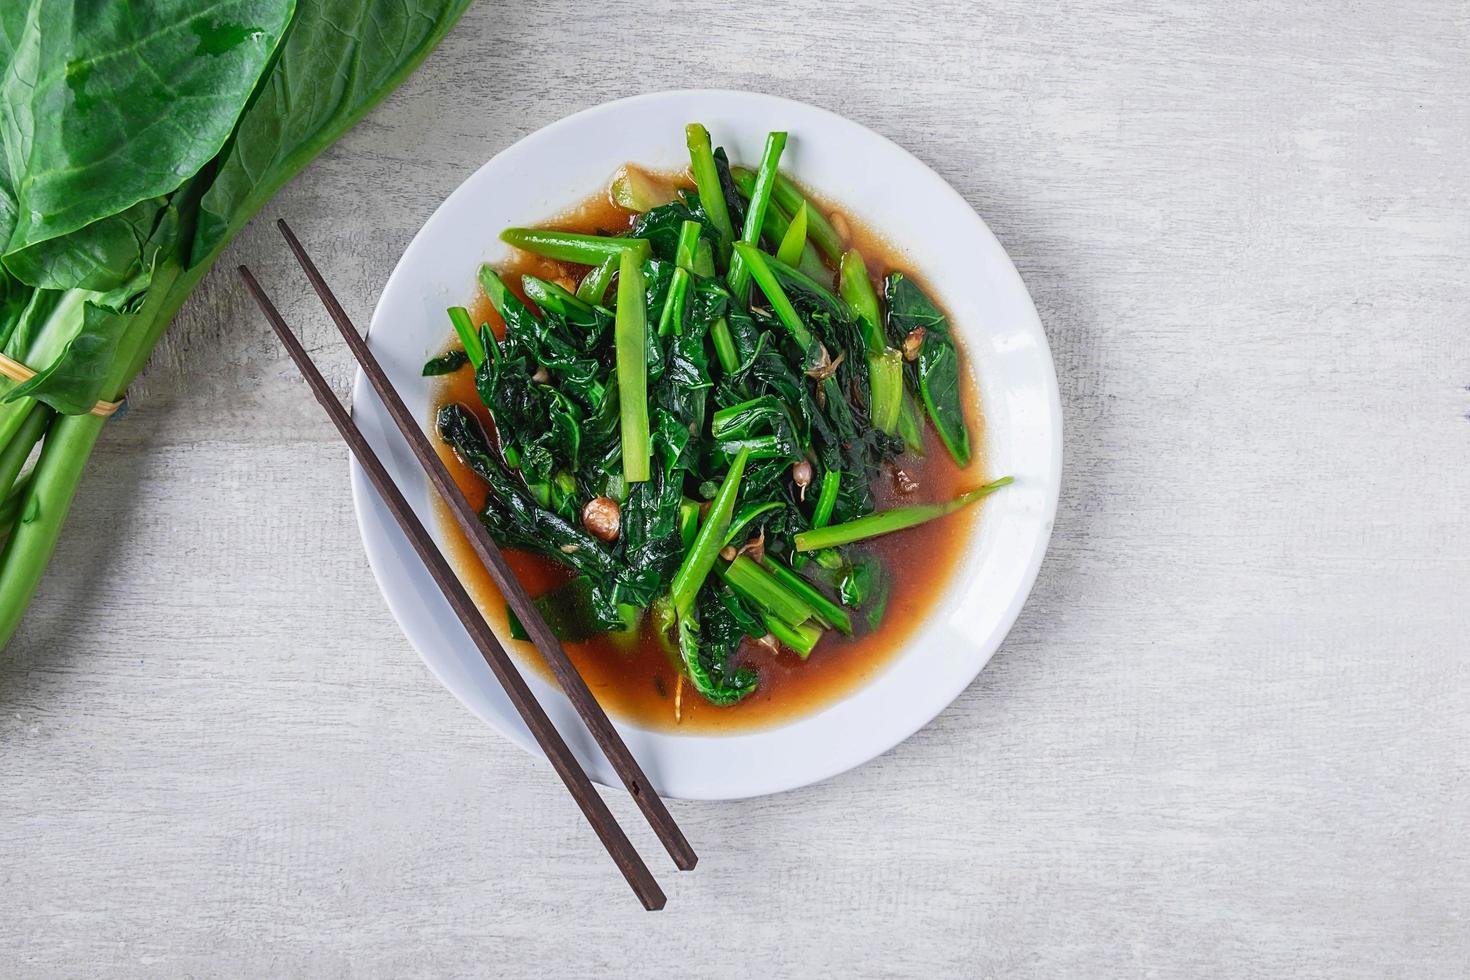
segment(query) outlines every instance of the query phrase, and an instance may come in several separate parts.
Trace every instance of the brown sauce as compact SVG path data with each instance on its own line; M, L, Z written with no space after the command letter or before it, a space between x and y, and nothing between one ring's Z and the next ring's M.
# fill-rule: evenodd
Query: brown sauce
M805 662L784 648L777 654L747 640L739 654L740 662L758 671L758 690L734 706L718 707L705 702L681 677L673 655L666 652L647 618L637 637L602 635L586 642L565 644L568 653L605 711L643 727L699 733L730 732L775 726L821 709L847 695L881 672L945 594L983 503L932 522L864 542L886 565L893 589L879 630L853 639L830 630ZM976 390L966 365L966 411L974 448L971 466L961 471L926 423L924 458L904 454L895 465L919 485L912 493L900 494L893 473L880 474L873 489L880 508L945 500L984 481L984 427ZM508 638L505 602L436 497L440 528L450 544L450 557L470 592L503 640ZM858 247L874 277L899 269L916 280L937 302L943 298L906 265L901 254L883 238L850 219L834 222L849 246ZM633 216L601 193L545 223L544 227L589 233L614 233L627 229ZM569 580L570 572L552 560L509 548L505 554L514 573L533 597ZM586 269L520 252L497 269L518 294L521 274L532 274L572 288ZM457 402L471 409L491 433L489 415L476 394L471 371L463 369L439 380L433 405ZM481 507L487 491L479 478L436 438L439 453L471 503ZM469 307L475 323L490 322L498 335L504 327L479 288ZM531 644L511 641L507 647L549 679L549 672ZM672 185L693 186L685 175L664 175Z

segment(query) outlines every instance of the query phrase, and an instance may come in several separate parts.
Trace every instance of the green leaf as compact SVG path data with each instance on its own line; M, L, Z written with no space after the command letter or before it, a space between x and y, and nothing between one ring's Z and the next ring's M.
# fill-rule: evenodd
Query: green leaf
M90 407L91 389L115 399L141 370L161 334L227 242L282 184L355 123L413 69L462 13L469 0L317 0L298 13L292 0L154 0L146 5L99 0L10 0L0 5L0 255L85 230L48 253L55 266L43 269L39 251L30 271L39 282L84 284L125 283L106 293L23 289L5 273L0 331L7 352L31 365L51 365L30 392L76 412ZM0 647L9 639L38 583L103 420L87 414L56 419L47 433L30 496L41 516L31 524L18 524L0 555ZM149 234L159 250L150 256L139 247L147 208L116 223L90 228L143 202L167 196L180 221L173 237ZM0 404L0 445L10 442L32 412L31 400ZM152 266L145 291L134 293L137 273Z
M6 345L36 293L33 288L17 280L0 267L0 350Z
M896 348L903 349L905 339L918 330L922 330L917 361L909 365L908 373L911 383L916 385L927 412L941 440L961 467L968 465L971 457L970 441L963 410L959 360L947 318L921 289L902 273L892 273L885 282L885 300L888 336Z
M564 642L581 642L600 634L615 630L623 631L629 629L629 624L618 615L615 607L610 608L599 602L594 580L588 576L579 576L566 583L536 598L533 603L556 638ZM529 634L514 612L507 606L507 623L512 640L530 641Z
M118 355L132 329L147 330L149 321L136 315L158 263L178 255L180 218L177 208L168 205L154 219L150 237L141 243L121 241L113 252L95 256L83 250L58 257L50 273L44 265L37 268L44 278L79 279L89 286L103 286L121 276L127 278L115 288L105 292L92 288L69 289L62 294L74 305L79 298L78 314L66 319L53 316L48 320L46 336L39 335L23 348L20 358L38 374L9 391L4 400L11 403L23 397L38 399L65 414L80 414L90 411L97 401L114 393L104 391ZM64 236L27 249L21 255L50 250L78 236ZM87 227L91 229L114 223L110 218Z
M454 349L431 359L425 363L422 369L422 376L428 377L445 375L455 372L469 363L470 359L465 350Z
M714 705L728 706L741 700L756 689L758 678L754 671L744 667L735 670L729 681L725 679L725 662L734 656L734 643L715 649L702 649L700 627L695 611L691 610L678 619L677 627L679 652L687 675L696 691Z
M168 207L168 198L149 198L121 212L93 222L74 232L46 240L9 254L4 257L5 268L19 280L37 288L61 290L76 288L94 291L126 290L130 294L146 287L162 237L170 240L177 232L177 212Z
M156 0L143 4L95 0L11 0L0 7L0 105L0 142L4 146L15 213L7 253L64 235L144 201L168 195L193 177L222 150L291 22L295 0Z
M135 317L109 310L87 301L83 306L80 328L57 359L31 379L17 386L6 395L7 402L26 397L38 399L67 414L81 414L89 411L97 402L116 353Z
M238 133L203 199L190 264L197 264L218 251L275 191L366 114L422 61L468 7L470 0L321 0L301 6L275 68L240 122Z

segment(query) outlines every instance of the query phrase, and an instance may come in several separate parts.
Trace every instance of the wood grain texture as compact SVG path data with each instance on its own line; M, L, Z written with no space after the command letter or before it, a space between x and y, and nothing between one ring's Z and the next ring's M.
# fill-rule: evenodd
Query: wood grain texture
M1463 842L1470 811L1470 279L1470 6L1454 2L1062 4L836 0L811 9L743 3L606 0L602 5L479 3L419 73L280 196L240 238L188 305L99 449L39 600L0 662L0 968L6 976L520 976L1464 976L1470 969L1470 859ZM471 718L421 667L378 599L351 518L344 451L229 270L248 260L340 392L351 362L268 223L290 217L355 319L364 323L397 256L434 205L495 150L565 114L615 97L693 83L787 94L846 114L907 146L952 182L997 231L1032 290L1055 351L1067 417L1067 474L1052 549L1028 608L990 668L937 722L875 763L818 786L760 801L670 806L703 860L695 874L665 877L670 907L656 917L638 911L550 773ZM608 798L646 855L659 848L626 799ZM673 40L644 51L655 28Z

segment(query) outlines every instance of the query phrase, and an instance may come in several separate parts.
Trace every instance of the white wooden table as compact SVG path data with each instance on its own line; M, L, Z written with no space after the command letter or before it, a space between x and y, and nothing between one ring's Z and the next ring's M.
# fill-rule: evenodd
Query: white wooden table
M0 975L11 976L514 976L1463 976L1470 967L1470 481L1470 163L1470 10L1463 1L1137 5L845 1L777 12L755 3L608 0L600 5L481 3L407 85L283 193L235 244L191 301L100 447L40 598L0 661ZM1055 350L1067 419L1067 476L1050 557L1018 627L977 683L925 731L869 766L803 791L746 803L671 807L704 858L695 875L663 874L671 904L657 917L640 912L552 775L472 718L431 678L394 627L369 576L351 514L343 449L232 274L239 261L255 267L345 393L350 363L265 219L288 215L362 324L397 256L428 212L476 165L513 140L572 111L629 93L693 85L756 88L825 105L901 142L947 177L997 231L1031 288ZM654 856L652 836L629 819L637 843Z

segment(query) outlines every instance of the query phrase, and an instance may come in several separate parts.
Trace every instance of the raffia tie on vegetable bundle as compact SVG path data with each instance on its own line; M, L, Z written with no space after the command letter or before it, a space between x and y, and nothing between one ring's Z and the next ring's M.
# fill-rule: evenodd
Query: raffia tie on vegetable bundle
M37 376L37 372L21 362L0 353L0 374L17 383L24 383ZM99 400L90 410L89 414L102 418L110 417L124 405L126 398L115 401L107 401Z

